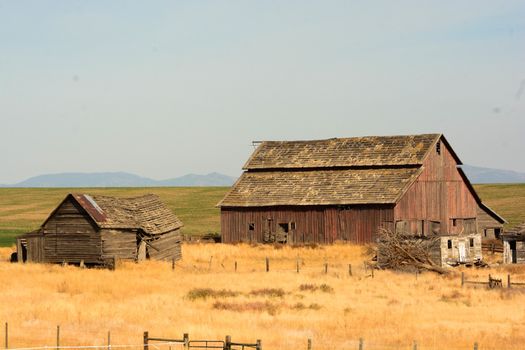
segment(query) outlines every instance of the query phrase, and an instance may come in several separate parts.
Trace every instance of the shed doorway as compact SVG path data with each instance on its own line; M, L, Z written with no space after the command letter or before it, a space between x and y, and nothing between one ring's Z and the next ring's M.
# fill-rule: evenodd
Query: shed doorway
M140 241L137 254L137 259L138 261L142 261L146 260L147 254L147 250L146 243L144 240L140 240Z
M509 242L509 246L511 253L511 263L516 264L517 262L517 256L516 241L511 241Z
M458 242L459 261L461 263L465 263L466 261L466 249L465 242Z

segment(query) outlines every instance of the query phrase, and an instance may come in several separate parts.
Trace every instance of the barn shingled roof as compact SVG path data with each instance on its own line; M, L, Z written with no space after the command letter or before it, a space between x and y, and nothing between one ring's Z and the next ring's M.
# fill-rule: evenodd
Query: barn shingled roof
M124 198L105 196L92 196L85 194L72 194L73 198L81 205L100 228L117 229L140 229L149 234L159 234L174 230L183 226L182 222L174 214L160 199L157 195L149 194L140 197Z
M378 204L395 203L403 193L408 184L414 181L420 172L419 168L388 168L384 169L356 169L334 170L294 171L244 172L240 178L218 206L227 206L238 207L289 205L325 205L364 204L373 203Z
M440 139L441 134L423 134L419 135L389 136L374 136L305 141L263 141L254 152L244 166L243 170L270 169L311 168L338 167L371 166L388 166L421 165L425 156L432 145Z

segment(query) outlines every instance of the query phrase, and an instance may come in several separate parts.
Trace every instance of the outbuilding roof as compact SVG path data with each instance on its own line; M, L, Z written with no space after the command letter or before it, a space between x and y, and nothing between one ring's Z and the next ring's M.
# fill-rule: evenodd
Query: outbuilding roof
M127 198L82 194L69 194L64 201L71 197L82 207L93 220L99 228L116 229L139 229L146 233L151 235L160 234L177 229L183 226L182 222L174 214L160 199L157 195L149 194L143 196ZM50 216L53 216L54 211Z

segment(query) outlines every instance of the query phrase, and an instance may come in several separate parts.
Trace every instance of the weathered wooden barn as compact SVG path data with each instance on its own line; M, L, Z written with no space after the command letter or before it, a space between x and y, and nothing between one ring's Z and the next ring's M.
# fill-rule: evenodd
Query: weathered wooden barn
M85 194L69 194L49 216L38 230L17 237L17 251L18 261L53 263L83 263L87 265L105 265L117 259L133 260L137 261L149 258L156 259L181 259L181 239L180 230L182 223L166 205L155 195L151 194L133 198L122 198L103 196L92 196Z
M503 263L508 264L525 264L525 222L519 226L512 229L502 235L503 245Z
M221 210L221 231L223 242L331 243L335 241L366 243L375 241L378 228L384 227L418 235L451 235L468 239L466 248L470 248L470 236L479 234L477 223L479 209L498 215L484 205L460 167L462 163L444 136L440 134L424 134L403 136L380 136L304 141L262 141L243 167L244 172L218 205ZM449 250L448 239L443 242ZM455 250L453 241L451 250Z

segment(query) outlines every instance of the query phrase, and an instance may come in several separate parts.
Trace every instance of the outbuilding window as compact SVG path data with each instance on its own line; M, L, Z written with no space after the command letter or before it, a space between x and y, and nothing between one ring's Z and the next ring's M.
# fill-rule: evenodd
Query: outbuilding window
M296 223L294 222L290 222L290 230L295 230L296 228Z
M249 223L248 226L248 230L250 231L254 231L255 227L255 224L253 223Z
M470 247L474 247L474 238L471 238L469 239Z
M452 249L452 241L450 238L447 242L447 247L448 249Z
M436 152L439 156L441 153L441 143L439 140L436 144Z

